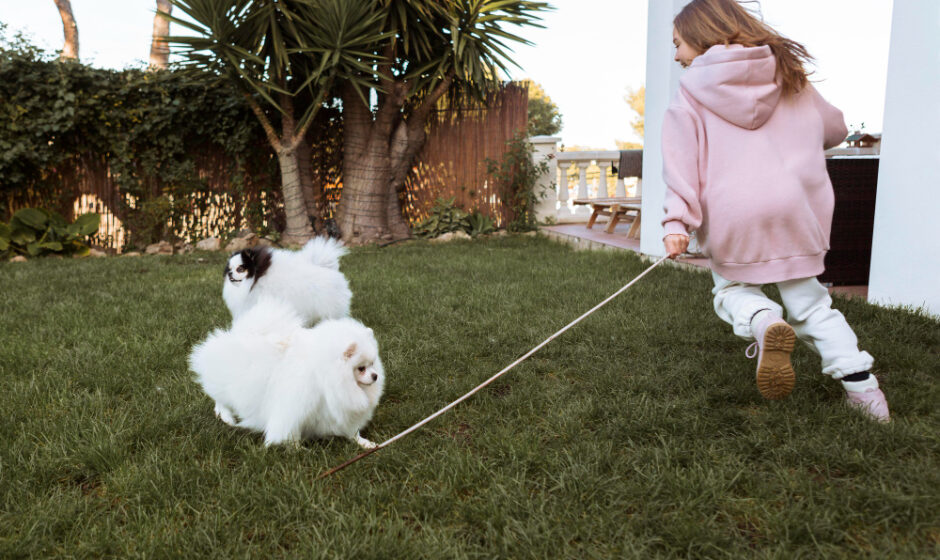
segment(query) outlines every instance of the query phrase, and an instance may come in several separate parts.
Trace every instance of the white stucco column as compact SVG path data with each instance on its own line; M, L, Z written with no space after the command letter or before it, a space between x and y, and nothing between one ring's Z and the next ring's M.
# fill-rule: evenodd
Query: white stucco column
M532 159L535 165L539 165L543 162L547 162L548 170L540 176L536 185L536 192L544 192L545 196L537 204L535 208L536 220L540 223L557 220L557 204L558 200L557 187L554 183L557 175L557 162L554 157L560 138L551 136L533 136L528 139L533 147Z
M877 192L868 298L872 302L894 305L924 306L933 315L940 316L940 55L940 3L936 0L902 0L894 3L887 77L883 132Z
M674 50L672 42L673 18L690 0L648 0L648 7L645 115L643 166L642 213L640 244L641 252L653 255L661 255L665 253L662 241L663 233L662 222L665 185L662 176L661 131L665 112L672 97L678 88L678 83L682 70L679 64L673 60Z

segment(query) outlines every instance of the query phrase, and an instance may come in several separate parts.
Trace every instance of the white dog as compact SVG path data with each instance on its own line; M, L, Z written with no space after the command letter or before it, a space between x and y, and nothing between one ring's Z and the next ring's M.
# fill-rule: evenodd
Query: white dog
M265 445L299 442L304 439L337 436L349 438L366 449L376 445L358 434L370 420L381 396L384 384L384 370L378 354L378 346L372 330L351 318L324 320L312 328L304 328L302 318L284 302L274 298L261 298L256 305L235 320L231 329L215 331L193 349L189 363L203 389L215 402L215 413L224 423L265 433Z
M257 247L234 253L227 262L223 287L223 298L235 321L254 306L261 297L274 295L286 301L301 317L305 325L312 325L321 320L348 316L352 294L346 279L339 270L339 259L348 252L339 241L327 238L318 237L310 241L299 251L294 251Z

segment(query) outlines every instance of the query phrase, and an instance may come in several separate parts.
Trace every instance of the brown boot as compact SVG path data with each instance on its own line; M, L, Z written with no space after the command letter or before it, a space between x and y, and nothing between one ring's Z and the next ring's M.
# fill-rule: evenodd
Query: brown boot
M768 315L751 328L756 340L747 350L747 356L752 359L757 354L758 361L756 375L756 381L759 392L766 398L773 400L783 398L790 394L795 384L795 373L791 363L790 356L795 346L796 336L793 328L778 316Z

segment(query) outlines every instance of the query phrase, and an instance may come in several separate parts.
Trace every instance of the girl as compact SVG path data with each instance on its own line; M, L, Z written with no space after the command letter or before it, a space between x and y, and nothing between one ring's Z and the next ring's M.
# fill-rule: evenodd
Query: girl
M790 358L797 336L821 356L823 373L842 382L848 402L882 423L890 420L886 400L870 370L874 358L858 349L856 336L841 313L832 308L828 291L814 278L824 271L834 202L833 190L826 168L824 150L842 142L848 133L841 112L823 99L807 79L804 63L813 60L802 45L781 36L732 0L693 0L674 18L675 61L690 69L682 76L678 92L667 111L663 127L664 178L667 186L664 223L666 252L673 258L686 251L690 231L696 230L702 251L710 260L714 281L714 307L720 318L732 325L735 335L757 341L748 348L758 355L756 382L762 396L773 400L788 396L796 380ZM763 294L761 285L777 283L789 322L782 319L782 307Z

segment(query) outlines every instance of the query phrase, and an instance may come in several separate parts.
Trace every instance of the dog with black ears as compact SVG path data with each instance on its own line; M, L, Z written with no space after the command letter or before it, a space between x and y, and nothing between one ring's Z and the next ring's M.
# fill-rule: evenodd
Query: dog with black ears
M341 242L331 238L317 237L310 241L299 251L258 247L246 249L232 254L225 267L223 286L223 298L235 321L267 295L276 297L286 302L301 318L305 325L311 326L322 320L348 317L352 294L345 276L339 270L339 259L348 252Z

